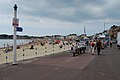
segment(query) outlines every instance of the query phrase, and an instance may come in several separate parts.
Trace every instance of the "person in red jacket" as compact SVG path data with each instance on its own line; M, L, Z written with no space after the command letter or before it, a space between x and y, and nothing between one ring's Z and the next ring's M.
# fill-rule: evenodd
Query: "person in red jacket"
M90 44L92 56L94 54L95 50L95 41L92 41Z

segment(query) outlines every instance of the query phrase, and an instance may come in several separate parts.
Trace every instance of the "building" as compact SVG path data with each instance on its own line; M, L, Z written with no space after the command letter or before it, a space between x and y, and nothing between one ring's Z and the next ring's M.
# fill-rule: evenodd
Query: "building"
M109 30L108 33L112 39L116 39L118 31L119 33L120 31L120 26L113 25Z
M71 39L77 39L78 38L77 34L70 34L66 36L68 37L66 38Z

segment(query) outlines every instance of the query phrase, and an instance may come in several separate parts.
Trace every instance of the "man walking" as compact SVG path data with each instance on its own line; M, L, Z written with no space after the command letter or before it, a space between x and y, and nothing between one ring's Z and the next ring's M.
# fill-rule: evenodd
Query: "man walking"
M112 47L112 41L110 41L110 47Z
M102 43L100 39L99 39L96 44L97 50L98 55L100 55L101 47L102 47Z

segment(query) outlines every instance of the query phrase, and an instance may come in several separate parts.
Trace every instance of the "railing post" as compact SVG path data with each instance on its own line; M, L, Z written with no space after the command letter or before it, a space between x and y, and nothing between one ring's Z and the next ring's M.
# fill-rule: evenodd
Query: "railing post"
M35 54L37 59L37 52Z
M8 62L8 57L6 55L6 65Z
M46 50L47 48L45 45L45 53L48 51Z
M23 55L23 61L24 59L24 55L25 57L24 52L25 50L23 48L23 53L22 57Z
M53 53L54 51L54 45L53 47Z

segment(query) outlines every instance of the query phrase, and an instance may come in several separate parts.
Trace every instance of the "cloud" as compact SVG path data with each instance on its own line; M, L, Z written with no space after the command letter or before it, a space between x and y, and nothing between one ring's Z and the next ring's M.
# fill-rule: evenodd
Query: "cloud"
M94 32L98 32L95 29L96 25L98 27L98 31L101 31L103 27L103 23L105 22L114 23L119 23L120 19L120 15L119 17L120 12L119 7L120 9L120 4L119 6L120 1L118 0L28 0L30 1L24 0L0 0L1 5L0 6L0 25L6 25L11 26L11 22L13 17L13 7L15 3L18 4L18 18L20 18L20 26L22 26L25 28L25 32L23 32L23 34L29 32L27 33L35 34L39 34L40 31L38 30L44 30L42 31L45 35L45 32L51 34L57 33L59 30L59 33L72 33L70 32L77 33L81 33L83 32L82 28L85 23L89 34L91 34ZM37 32L32 32L33 29L37 30L35 31ZM29 30L30 28L30 31L28 31ZM92 30L91 28L92 26ZM27 28L27 31L26 30ZM50 31L47 31L48 30Z
M95 0L97 1L91 0L92 1L84 0L38 0L34 1L34 0L27 1L23 0L24 1L19 0L15 1L19 4L20 8L19 7L20 11L19 9L21 15L27 15L37 17L43 17L55 19L63 21L80 22L84 20L84 21L90 19L88 20L93 19L106 18L111 17L108 15L114 15L112 11L111 12L111 8L113 9L117 7L114 7L119 5L116 5L118 1L119 0L116 0L116 2L112 0L102 1L104 0ZM117 14L120 12L116 10L118 10L119 9L115 10L116 14Z

